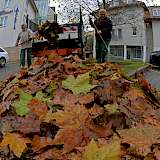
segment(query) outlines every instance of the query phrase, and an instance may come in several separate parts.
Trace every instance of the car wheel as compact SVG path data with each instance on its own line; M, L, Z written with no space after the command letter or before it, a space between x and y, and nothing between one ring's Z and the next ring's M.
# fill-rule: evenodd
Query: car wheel
M6 63L6 59L4 58L0 58L0 66L3 67L4 67Z

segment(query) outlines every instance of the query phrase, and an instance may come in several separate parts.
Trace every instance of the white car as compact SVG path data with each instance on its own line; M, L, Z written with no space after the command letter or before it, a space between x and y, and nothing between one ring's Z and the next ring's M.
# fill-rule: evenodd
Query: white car
M9 61L9 56L7 52L8 51L5 51L1 46L0 49L0 67L4 67L6 63L10 62Z

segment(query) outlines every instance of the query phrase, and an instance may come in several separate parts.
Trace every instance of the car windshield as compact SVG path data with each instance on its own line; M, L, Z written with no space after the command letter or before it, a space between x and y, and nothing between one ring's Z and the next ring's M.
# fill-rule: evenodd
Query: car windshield
M0 52L4 52L5 51L1 48L0 47Z

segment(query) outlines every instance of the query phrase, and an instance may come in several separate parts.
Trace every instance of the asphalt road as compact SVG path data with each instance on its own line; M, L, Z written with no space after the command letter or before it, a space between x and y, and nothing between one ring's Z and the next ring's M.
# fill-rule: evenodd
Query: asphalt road
M20 67L19 62L8 62L10 63L6 64L6 66L2 68L0 68L0 80L4 80L11 75L12 75L16 74L19 70Z
M148 70L145 74L145 78L150 82L153 87L155 87L159 92L160 90L160 70Z

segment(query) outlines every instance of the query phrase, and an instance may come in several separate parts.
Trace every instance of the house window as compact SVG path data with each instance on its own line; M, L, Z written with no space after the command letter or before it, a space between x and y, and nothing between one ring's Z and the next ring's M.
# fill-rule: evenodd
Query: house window
M121 39L122 39L122 29L119 28L118 31L118 38Z
M160 9L155 9L151 12L153 12L153 16L160 16Z
M4 17L0 17L0 27L5 27L7 23L7 20L8 16L2 16Z
M128 59L142 59L143 55L143 46L127 46L127 54L128 54L130 58Z
M5 0L4 3L4 8L5 8L9 7L11 0Z
M133 58L138 59L142 59L143 53L143 47L139 46L138 46L136 47L135 48L133 54Z
M119 46L121 45L117 46L113 46L115 45L111 46L110 45L110 50L111 54L113 54L115 56L119 57L123 57L124 55L124 46Z
M136 27L132 27L132 35L137 35L137 28Z

